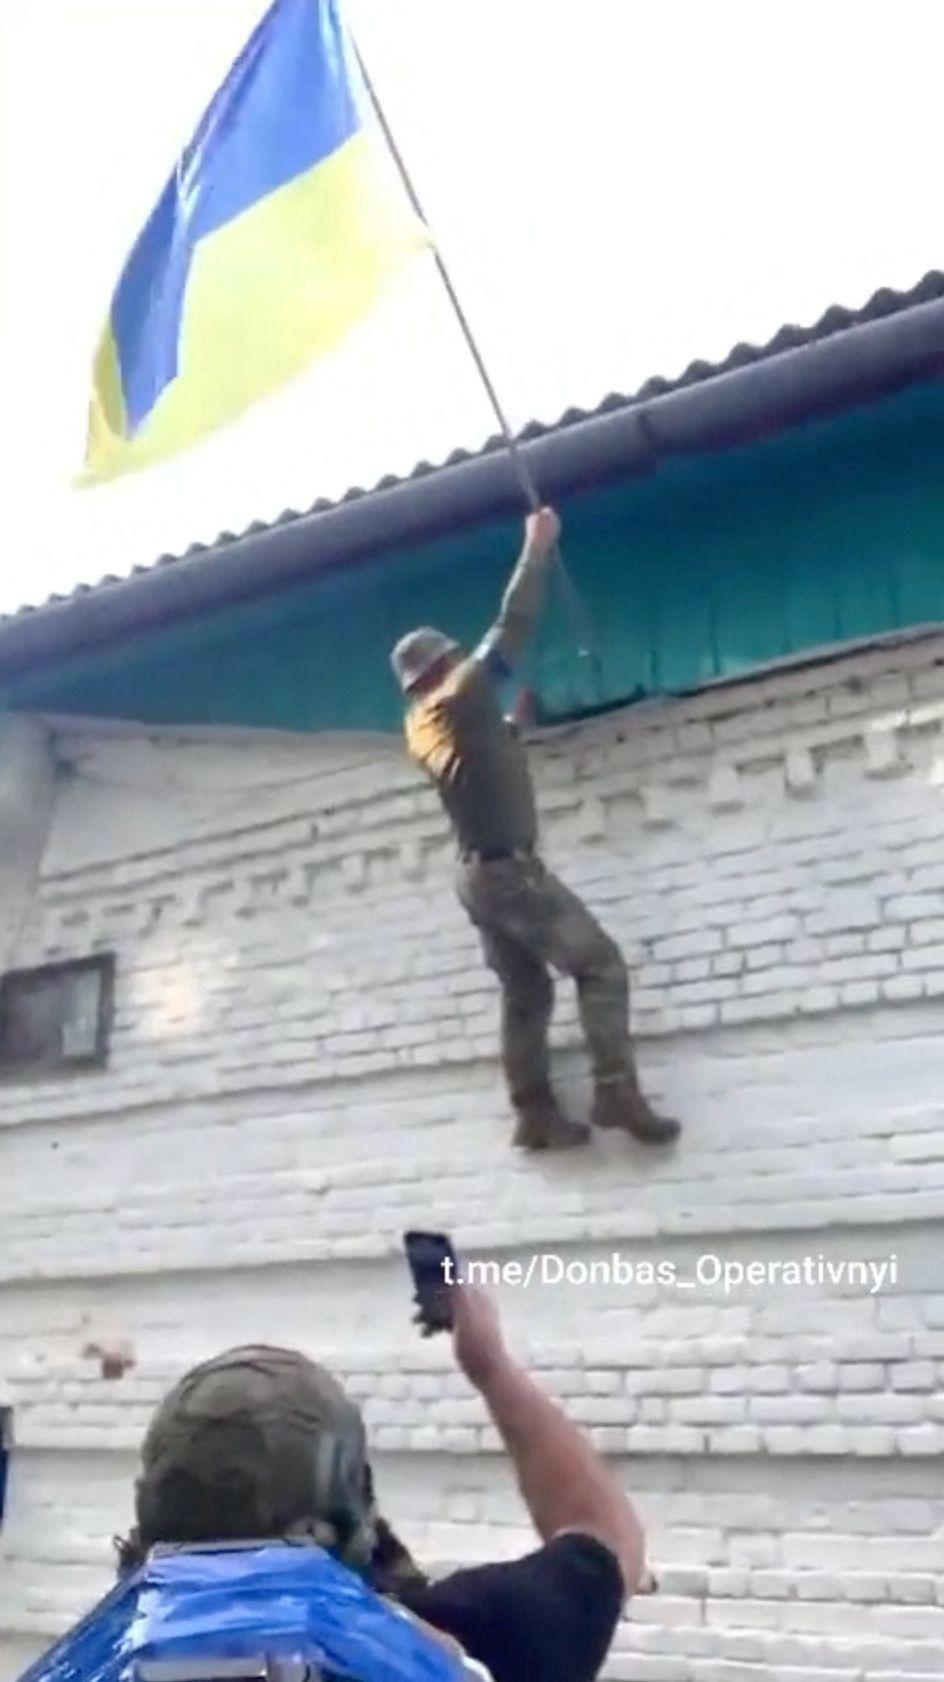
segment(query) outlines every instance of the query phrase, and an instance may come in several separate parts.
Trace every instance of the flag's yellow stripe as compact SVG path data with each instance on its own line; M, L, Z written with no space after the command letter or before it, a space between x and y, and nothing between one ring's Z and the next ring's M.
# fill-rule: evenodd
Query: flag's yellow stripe
M312 360L333 348L356 322L370 312L410 256L429 242L425 227L412 215L389 161L371 132L358 132L328 159L279 189L199 243L188 283L183 314L180 373L165 390L135 438L127 439L115 345L107 331L96 360L85 482L107 479L166 458L243 412L251 403L298 373Z

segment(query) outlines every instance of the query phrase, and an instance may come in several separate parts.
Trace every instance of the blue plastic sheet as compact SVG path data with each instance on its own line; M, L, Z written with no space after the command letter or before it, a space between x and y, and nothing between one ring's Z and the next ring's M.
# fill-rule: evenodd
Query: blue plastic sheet
M138 1659L228 1659L263 1655L282 1661L303 1661L335 1676L379 1682L468 1682L469 1669L460 1656L371 1590L360 1578L315 1545L266 1544L237 1550L160 1552L119 1585L78 1625L24 1674L20 1682L133 1682Z

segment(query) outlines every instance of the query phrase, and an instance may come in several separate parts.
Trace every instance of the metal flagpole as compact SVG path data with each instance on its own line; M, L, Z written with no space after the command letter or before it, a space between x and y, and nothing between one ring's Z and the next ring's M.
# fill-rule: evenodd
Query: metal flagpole
M431 238L431 248L439 275L493 411L521 491L531 511L537 511L542 505L535 482L519 445L513 435L495 387L448 269L435 240ZM557 571L576 635L579 655L590 664L599 697L603 698L604 692L601 666L586 608L563 560L559 545L555 545L555 558ZM356 42L349 32L354 54L384 137L414 211L428 229L429 224L407 167Z

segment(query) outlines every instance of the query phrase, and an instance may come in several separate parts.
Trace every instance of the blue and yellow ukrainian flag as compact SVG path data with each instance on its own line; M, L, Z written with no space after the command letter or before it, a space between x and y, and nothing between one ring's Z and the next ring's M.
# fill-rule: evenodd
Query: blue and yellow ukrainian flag
M426 230L412 211L372 116L369 97L334 0L275 0L209 107L142 232L121 275L95 363L84 481L100 481L168 457L235 416L337 343L374 305L410 255L428 243Z

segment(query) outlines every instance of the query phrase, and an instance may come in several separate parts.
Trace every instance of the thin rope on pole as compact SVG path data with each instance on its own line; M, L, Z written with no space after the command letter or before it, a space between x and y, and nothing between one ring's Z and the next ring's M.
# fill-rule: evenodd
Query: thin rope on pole
M499 397L444 259L430 230L431 248L437 269L459 326L492 408L522 494L531 512L536 512L542 505L538 490L522 451L513 434ZM602 670L585 606L564 562L559 545L555 545L554 554L555 568L576 635L579 655L591 665L599 697L604 695ZM429 223L409 172L356 42L351 35L352 48L366 89L375 111L378 122L414 212L428 230Z

